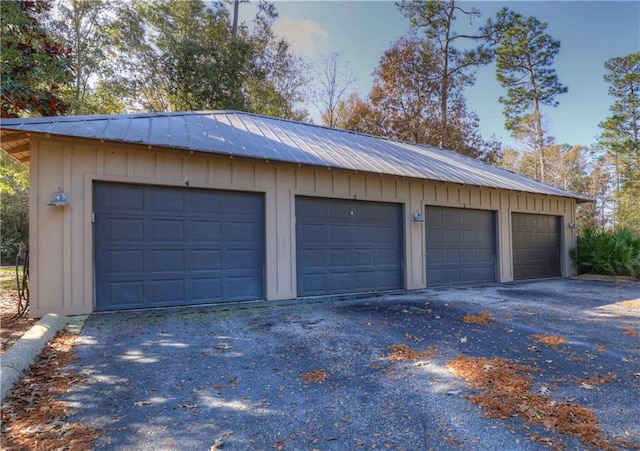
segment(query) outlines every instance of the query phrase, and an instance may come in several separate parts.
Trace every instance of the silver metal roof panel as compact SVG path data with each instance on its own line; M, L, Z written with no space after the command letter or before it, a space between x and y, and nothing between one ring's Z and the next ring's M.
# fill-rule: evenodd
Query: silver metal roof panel
M574 198L583 201L590 201L588 197L561 189L453 152L427 146L395 141L363 134L235 111L206 111L202 112L156 113L91 116L64 116L18 119L3 119L0 128L5 131L42 133L174 148L274 161L337 168L447 182ZM10 136L5 133L2 140Z

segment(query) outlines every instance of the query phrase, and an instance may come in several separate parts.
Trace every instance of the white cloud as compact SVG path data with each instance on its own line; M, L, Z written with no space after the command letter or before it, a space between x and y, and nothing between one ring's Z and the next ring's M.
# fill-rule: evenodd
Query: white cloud
M323 29L321 25L314 21L310 20L299 21L285 16L276 21L273 27L275 33L287 39L295 51L300 52L308 56L313 56L320 52L326 51L329 36L326 30Z

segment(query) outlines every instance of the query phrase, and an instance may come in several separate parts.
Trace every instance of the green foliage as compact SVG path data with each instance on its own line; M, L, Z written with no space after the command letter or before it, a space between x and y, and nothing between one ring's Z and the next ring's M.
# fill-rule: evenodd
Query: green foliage
M1 200L0 205L0 261L4 264L14 264L20 242L28 242L28 226L29 174L28 170L3 151L0 151L0 196Z
M497 78L501 85L507 89L507 96L499 99L505 106L504 112L506 119L505 127L509 130L517 130L520 119L526 114L530 112L537 101L540 105L557 106L556 96L567 92L567 88L559 82L553 66L554 59L560 48L560 42L552 39L545 31L547 27L547 23L542 23L534 17L526 18L517 13L510 13L509 26L502 36L496 53L497 61Z
M296 108L307 100L307 86L309 81L306 74L310 69L309 64L301 57L293 53L288 42L283 38L279 38L273 31L274 20L278 17L274 5L262 1L259 5L259 11L254 21L254 30L247 37L252 49L252 65L249 73L243 83L246 110L250 112L293 120L303 121L307 119L309 113L304 108Z
M59 96L59 91L62 85L70 81L74 77L69 67L69 49L51 39L40 23L38 17L50 9L49 3L41 0L32 1L0 1L1 42L0 61L1 91L1 117L15 117L37 115L51 115L64 114L69 106Z
M545 31L548 25L539 21L534 17L525 17L520 14L502 10L499 15L509 25L500 36L496 56L497 78L502 87L507 88L507 95L498 99L504 105L505 127L517 139L522 139L523 135L532 141L540 162L540 179L546 182L546 169L545 146L548 145L543 128L541 107L544 105L554 107L558 104L556 98L558 94L566 93L568 89L559 82L555 71L552 67L554 59L560 48L560 42L552 39Z
M235 109L293 119L304 119L307 115L306 111L296 109L296 105L304 100L304 89L307 82L302 59L293 54L287 41L274 35L272 27L277 14L273 5L261 1L252 29L243 23L234 29L233 21L225 4L216 2L169 0L137 0L123 3L116 13L118 24L109 31L118 55L117 65L119 74L116 80L130 110L163 111L214 110Z
M577 248L571 250L571 256L577 264L581 273L589 273L611 275L620 275L640 278L640 234L630 229L622 228L615 231L588 228L581 231L577 241Z
M120 113L125 110L125 106L112 82L114 70L111 57L114 52L114 43L109 30L118 25L114 13L118 0L56 0L53 14L48 14L45 24L53 38L71 50L70 65L74 74L74 80L61 88L60 97L70 105L69 113L74 115L87 114L109 114Z
M636 201L640 196L640 52L621 57L612 58L604 64L607 71L603 79L610 84L609 93L615 100L610 110L611 116L598 125L604 130L597 144L605 151L605 161L609 161L613 175L613 196L616 202L614 215L616 225L634 228L640 231L640 210Z

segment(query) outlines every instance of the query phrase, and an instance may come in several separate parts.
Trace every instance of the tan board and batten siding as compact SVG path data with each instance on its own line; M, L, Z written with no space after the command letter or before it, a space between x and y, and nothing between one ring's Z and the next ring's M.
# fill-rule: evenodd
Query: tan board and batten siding
M523 193L513 191L358 172L351 170L321 168L182 151L154 147L32 134L30 150L31 191L30 205L31 281L32 315L38 317L47 313L88 314L95 310L94 278L93 205L93 184L97 181L133 183L182 187L191 187L261 192L265 194L266 232L265 292L267 300L294 299L296 295L295 195L401 203L404 209L405 288L409 290L426 288L425 223L411 220L414 212L425 213L425 205L432 205L491 210L497 212L498 282L513 281L511 246L511 212L541 213L561 217L561 268L563 277L576 273L567 253L575 244L575 232L567 226L575 220L575 198ZM64 187L70 207L57 208L45 205L58 185Z

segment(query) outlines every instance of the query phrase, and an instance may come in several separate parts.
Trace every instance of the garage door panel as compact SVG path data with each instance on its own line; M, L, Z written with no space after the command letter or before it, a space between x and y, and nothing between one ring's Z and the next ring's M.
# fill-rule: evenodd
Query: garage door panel
M115 274L119 273L142 272L144 269L144 251L140 250L107 250L108 267L110 271Z
M438 249L428 248L426 254L427 260L432 266L436 266L440 265L444 263L444 249L440 248Z
M372 266L372 267L376 266L375 255L375 251L372 249L354 249L355 261L355 265L360 267L365 266Z
M495 213L491 211L445 207L427 206L426 213L426 249L427 271L427 286L433 286L451 284L489 282L495 281L496 275L496 252Z
M356 244L367 245L373 245L375 242L375 235L376 231L373 226L354 226L353 229L354 235L352 239Z
M133 187L118 186L112 189L110 193L106 193L102 196L97 194L96 199L96 203L107 205L113 209L117 209L124 212L128 211L137 212L144 210L144 192L142 192Z
M325 255L329 255L329 265L333 268L339 268L341 267L346 268L350 267L351 263L351 251L348 249L330 249L328 250L320 250L316 251L321 255L321 263L315 265L313 260L309 262L309 263L317 268L325 267Z
M150 280L151 292L155 304L180 303L184 303L185 299L184 295L185 287L184 279L172 279L167 280Z
M228 277L226 276L222 278L223 293L222 291L223 299L234 300L245 300L252 297L257 290L262 290L262 286L257 281L255 277L236 276Z
M191 251L190 258L192 265L192 271L207 270L218 271L222 269L221 257L222 253L220 249L197 249Z
M520 213L512 213L512 243L514 279L519 280L552 277L557 277L561 276L560 259L559 220L558 216Z
M299 232L297 232L298 236L304 243L309 244L317 244L322 245L326 242L327 238L327 234L325 233L326 225L310 224L306 224L305 227L301 228Z
M362 271L355 274L355 285L358 290L366 290L375 284L376 274L374 271L368 271L364 272ZM379 275L382 276L382 274Z
M431 285L435 286L444 284L445 279L444 274L444 268L438 268L437 267L429 269L428 275L429 279L429 285Z
M329 273L329 280L330 284L329 287L333 290L339 292L344 292L351 289L352 285L352 278L350 272L338 272L334 273ZM325 288L324 286L322 294L325 294Z
M192 280L192 298L197 301L202 302L209 302L213 299L219 299L222 297L221 286L221 281L219 277L213 277L211 278L196 278Z
M154 241L163 242L170 241L183 242L185 238L184 229L184 224L182 220L153 219L145 222L145 235L149 241Z
M200 242L204 243L211 242L216 242L220 241L221 237L221 225L219 222L209 221L196 220L191 222L192 232L192 238L194 242Z
M392 226L380 226L377 228L378 236L378 245L385 245L394 248L397 246L398 238L398 231L396 227Z
M349 226L345 225L327 225L329 240L333 243L342 243L346 244L350 243L351 239L351 235Z
M375 270L375 280L378 285L380 290L390 290L397 289L397 282L398 276L396 270L392 268L388 270Z
M296 248L298 296L396 289L402 288L403 283L402 260L402 210L400 205L372 202L303 197L299 196L296 200Z
M443 232L443 242L449 244L449 245L454 244L458 244L461 242L460 237L460 230L452 229L445 229Z
M122 308L135 306L139 305L140 301L144 296L144 282L140 281L133 282L110 282L107 287L108 294L111 300L111 305L117 308Z
M375 251L376 262L375 263L377 267L382 267L393 268L397 275L399 270L398 265L399 252L397 248L380 248Z
M177 271L181 272L185 270L184 257L184 251L182 250L168 249L150 250L151 257L150 261L151 269L150 267L151 272L158 272Z
M140 219L124 218L114 218L109 220L108 235L107 237L102 237L110 240L121 241L142 241L144 236L144 221Z
M160 188L153 188L149 190L149 195L151 199L151 207L153 211L164 212L183 212L185 204L184 194L182 191L174 190L168 190Z
M263 297L264 235L264 197L260 194L209 190L96 183L94 191L96 263L96 310L191 304L226 300L259 299ZM222 282L227 276L234 279L223 288ZM234 204L234 213L223 208Z

